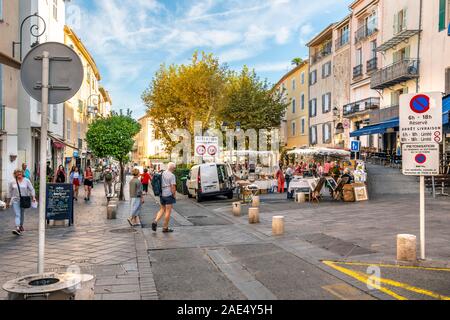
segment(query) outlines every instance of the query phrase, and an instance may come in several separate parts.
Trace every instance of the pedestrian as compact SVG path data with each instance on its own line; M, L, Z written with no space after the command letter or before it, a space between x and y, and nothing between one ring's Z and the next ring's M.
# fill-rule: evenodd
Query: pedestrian
M105 170L104 178L104 182L105 194L107 196L111 195L113 192L113 187L114 173L111 168L112 167L107 167Z
M66 182L66 173L64 168L61 164L58 168L58 170L55 175L54 179L54 183L58 183L61 184Z
M92 170L90 166L89 167L88 166L84 175L84 182L85 196L84 200L86 201L90 201L91 192L93 187L93 182L94 178Z
M143 188L143 192L146 196L148 193L148 188L151 181L151 177L148 171L148 169L144 169L144 173L141 176L141 181Z
M176 176L172 173L176 170L176 165L172 162L168 164L168 170L163 172L161 176L161 188L162 190L160 200L160 209L156 216L155 220L152 224L152 230L156 232L157 230L158 223L165 213L163 229L163 233L170 233L174 231L169 228L170 217L173 206L176 202Z
M31 181L31 173L29 169L27 168L27 164L23 163L22 166L22 170L25 178L26 178Z
M24 177L24 174L22 170L14 170L14 179L9 183L8 194L8 199L7 203L13 208L15 215L15 224L16 228L12 233L19 236L24 232L24 220L25 210L31 208L31 202L36 203L36 197L35 190L30 180Z
M331 166L330 161L327 161L324 165L323 172L324 176L328 176L330 172L331 168Z
M278 169L276 173L276 178L278 182L278 193L284 193L285 178L282 170L281 167L278 167Z
M140 216L141 212L142 205L144 204L143 189L142 184L139 178L140 174L139 168L138 170L137 168L132 170L132 174L133 178L130 180L129 184L130 200L131 216L127 219L131 227L136 227L141 226Z
M51 182L53 179L54 174L53 170L50 165L51 163L49 160L47 163L47 182Z
M290 198L289 189L290 183L293 178L294 174L294 169L293 171L292 165L289 165L286 170L285 174L285 178L287 186L288 194L288 199Z
M324 168L320 162L317 165L317 173L319 177L323 177L324 173Z
M78 167L79 166L74 166L71 171L70 176L70 184L72 184L74 189L74 197L75 201L78 201L78 198L79 188L81 184L82 182L83 184L83 176Z

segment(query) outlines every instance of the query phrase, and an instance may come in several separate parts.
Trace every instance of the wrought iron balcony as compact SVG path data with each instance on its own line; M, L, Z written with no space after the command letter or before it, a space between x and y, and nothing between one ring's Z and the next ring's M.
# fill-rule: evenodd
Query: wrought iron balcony
M376 57L374 58L373 58L367 61L367 65L366 69L368 73L369 72L376 70L378 68L377 63L377 57Z
M399 105L390 105L376 110L372 110L370 114L370 125L371 125L379 123L395 118L399 117Z
M377 24L377 20L375 20L369 24L365 24L360 27L355 33L355 44L360 42L367 38L368 37L378 32Z
M312 59L311 63L313 64L319 61L332 53L332 42L330 41L319 51L316 53L312 55Z
M358 78L356 77L362 76L363 72L363 65L361 64L353 68L353 78Z
M406 81L420 77L419 76L419 63L421 62L417 59L403 59L372 74L371 81L371 88L377 90L381 90Z
M354 102L344 106L343 111L344 117L348 117L365 113L375 109L378 109L380 106L380 98L372 97L370 98L369 98Z

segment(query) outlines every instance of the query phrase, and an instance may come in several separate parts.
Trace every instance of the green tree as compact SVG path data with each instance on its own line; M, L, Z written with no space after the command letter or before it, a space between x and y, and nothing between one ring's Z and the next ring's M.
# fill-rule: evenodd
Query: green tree
M125 200L124 193L125 178L124 171L124 166L129 160L129 155L133 148L134 144L134 137L141 131L141 126L137 121L133 119L129 110L124 115L121 110L118 114L114 112L108 117L99 117L89 125L88 131L86 137L89 149L93 152L94 155L100 158L112 157L120 162L120 174L121 186L119 198L121 201Z
M196 51L193 56L190 64L174 65L168 66L162 65L156 74L150 86L142 95L142 99L148 110L148 115L161 135L169 153L178 141L172 141L170 134L175 130L181 128L188 129L193 137L195 121L201 121L204 125L216 120L217 111L223 107L225 100L225 91L227 79L227 67L220 65L218 60L210 54L202 53L200 57Z
M259 130L264 129L270 130L279 127L286 110L287 104L283 103L282 94L273 90L271 85L266 81L261 81L253 69L251 72L245 65L243 69L240 73L233 73L230 77L226 92L227 100L226 106L219 111L219 118L230 124L240 122L242 128L246 130L251 129Z
M291 64L297 66L301 65L303 63L303 59L299 57L297 57L293 59L292 60Z

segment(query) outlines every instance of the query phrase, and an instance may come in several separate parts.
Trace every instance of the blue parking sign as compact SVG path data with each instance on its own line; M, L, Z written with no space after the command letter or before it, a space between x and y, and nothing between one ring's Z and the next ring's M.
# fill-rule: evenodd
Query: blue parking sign
M361 142L359 141L352 141L351 144L351 151L356 153L359 152L360 152L361 146Z

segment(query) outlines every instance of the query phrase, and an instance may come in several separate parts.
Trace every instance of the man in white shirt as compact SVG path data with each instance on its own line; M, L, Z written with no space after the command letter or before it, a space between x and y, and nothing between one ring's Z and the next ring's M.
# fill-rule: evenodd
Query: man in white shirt
M156 232L158 223L165 213L163 229L163 233L170 233L174 231L169 228L171 213L173 206L176 202L176 178L173 173L177 166L173 163L168 163L168 170L162 173L161 182L162 192L160 200L161 207L152 225L152 230Z

